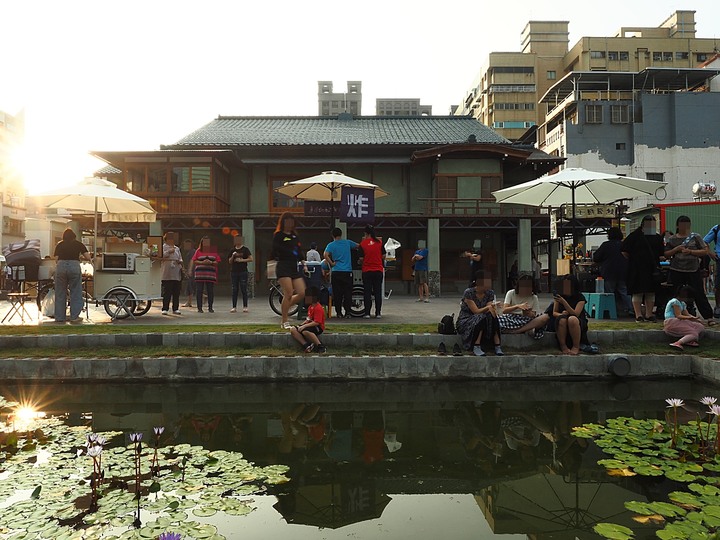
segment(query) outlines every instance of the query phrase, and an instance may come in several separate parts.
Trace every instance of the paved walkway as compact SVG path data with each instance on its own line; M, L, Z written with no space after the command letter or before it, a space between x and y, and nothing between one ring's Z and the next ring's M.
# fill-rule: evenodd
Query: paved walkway
M250 300L249 306L250 312L244 314L240 308L237 313L230 313L231 300L229 296L216 297L214 304L215 313L208 313L205 305L205 313L198 313L196 308L181 307L181 315L161 315L161 302L153 302L149 312L140 317L112 322L102 306L89 305L89 319L85 319L83 324L120 324L127 325L198 324L280 324L280 317L271 310L267 297L258 297ZM425 324L437 324L443 315L453 313L458 314L460 301L459 297L432 298L430 303L416 302L416 297L393 295L383 303L381 320L372 319L366 320L361 318L343 319L330 318L327 323L338 329L343 326L373 323L394 324L410 323ZM26 318L26 325L38 325L38 310L33 302L27 306L30 316ZM10 305L8 301L0 301L0 320L9 311ZM4 325L19 325L24 323L16 316ZM39 324L56 324L52 318L42 317ZM547 301L541 300L542 306L549 302L549 295Z

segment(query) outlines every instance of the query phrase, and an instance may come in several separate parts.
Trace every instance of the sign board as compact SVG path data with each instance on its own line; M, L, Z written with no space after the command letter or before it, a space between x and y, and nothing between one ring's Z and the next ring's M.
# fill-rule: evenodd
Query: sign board
M314 201L306 200L304 203L304 215L312 217L325 217L329 218L339 215L339 207L337 202L333 203L329 201Z
M558 211L554 209L550 213L550 239L555 241L558 237Z
M575 204L575 215L576 219L593 219L597 218L606 219L613 219L617 217L617 206L613 204L594 205L580 204ZM572 219L573 215L573 211L571 203L563 206L563 219Z
M347 223L365 224L374 222L374 190L361 188L343 187L341 191L340 220Z

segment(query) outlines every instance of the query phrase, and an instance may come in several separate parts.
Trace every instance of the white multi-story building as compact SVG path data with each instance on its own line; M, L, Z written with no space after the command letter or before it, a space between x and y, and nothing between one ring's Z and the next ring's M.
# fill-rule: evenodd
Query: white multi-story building
M0 246L4 246L12 242L24 240L25 236L25 192L24 181L15 161L18 149L24 138L24 113L13 116L0 110Z

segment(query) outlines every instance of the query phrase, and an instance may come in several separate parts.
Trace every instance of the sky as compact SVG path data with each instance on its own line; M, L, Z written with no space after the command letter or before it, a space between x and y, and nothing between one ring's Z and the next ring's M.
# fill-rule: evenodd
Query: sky
M13 115L25 110L25 146L14 153L13 163L23 170L30 192L75 183L105 164L87 154L93 150L150 150L172 143L221 115L317 115L317 80L332 80L336 91L341 91L349 80L362 80L363 115L374 114L376 97L421 98L421 103L433 105L433 114L445 114L463 98L491 51L519 51L521 33L528 20L568 20L571 46L583 35L612 35L622 26L657 26L677 9L695 10L697 37L720 38L720 3L702 0L684 6L668 0L606 0L590 9L583 2L560 0L550 3L516 0L511 3L470 0L445 0L436 3L401 0L342 2L323 0L258 2L231 0L129 0L109 2L93 0L5 0L0 3L0 110Z

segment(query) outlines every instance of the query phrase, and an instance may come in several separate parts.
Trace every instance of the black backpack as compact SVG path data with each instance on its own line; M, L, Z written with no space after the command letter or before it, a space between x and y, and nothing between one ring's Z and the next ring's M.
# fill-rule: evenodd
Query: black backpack
M441 320L438 324L438 333L445 335L452 335L456 334L455 326L454 321L454 313L452 314L443 316Z

